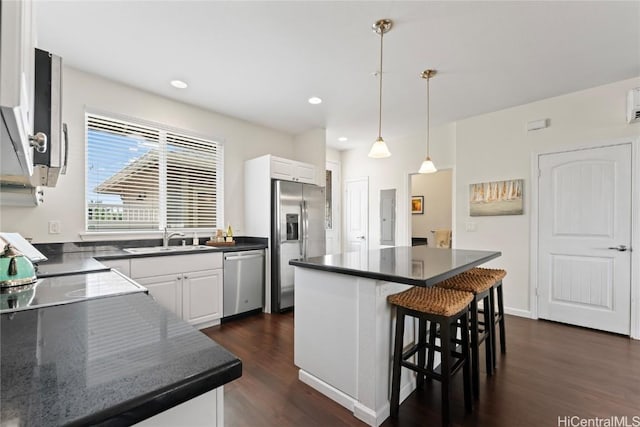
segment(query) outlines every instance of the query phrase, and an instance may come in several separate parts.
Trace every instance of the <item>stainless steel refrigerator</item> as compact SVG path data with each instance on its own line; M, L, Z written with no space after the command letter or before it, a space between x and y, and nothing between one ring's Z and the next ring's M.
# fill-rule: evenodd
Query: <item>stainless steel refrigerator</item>
M294 280L293 267L289 264L289 260L325 255L325 223L324 219L325 205L325 189L315 185L286 181L272 180L272 205L271 249L272 275L271 282L272 312L279 312L294 307Z

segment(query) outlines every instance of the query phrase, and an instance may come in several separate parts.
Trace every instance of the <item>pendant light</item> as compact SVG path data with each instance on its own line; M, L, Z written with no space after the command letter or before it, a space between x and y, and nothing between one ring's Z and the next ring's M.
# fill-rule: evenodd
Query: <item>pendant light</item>
M429 152L429 142L430 138L429 117L430 113L429 102L430 97L429 94L429 80L436 74L436 70L431 69L427 69L420 74L421 78L426 79L427 97L427 110L426 121L427 125L426 140L426 145L427 149L426 153L426 157L421 166L418 173L424 174L437 172L437 169L433 163L430 157Z
M379 105L378 136L372 146L368 156L372 158L384 158L392 156L386 144L381 135L382 103L382 80L383 74L382 70L383 58L383 35L391 29L392 25L392 21L388 19L382 19L375 22L372 27L374 32L380 35L380 66L378 74L379 80Z

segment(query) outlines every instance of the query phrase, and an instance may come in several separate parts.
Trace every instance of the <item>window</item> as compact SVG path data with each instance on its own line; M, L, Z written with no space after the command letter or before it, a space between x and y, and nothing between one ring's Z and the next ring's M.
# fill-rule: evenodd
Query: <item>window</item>
M87 113L86 118L87 139L86 214L88 231L116 231L157 230L165 228L217 228L222 226L221 216L223 147L221 143L204 139L156 126L128 122Z

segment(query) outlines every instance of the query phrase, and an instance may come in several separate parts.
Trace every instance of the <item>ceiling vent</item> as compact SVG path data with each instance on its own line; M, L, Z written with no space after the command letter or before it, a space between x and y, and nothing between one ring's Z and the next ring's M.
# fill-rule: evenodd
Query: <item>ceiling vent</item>
M627 101L627 119L628 123L640 122L640 87L631 90L628 92Z

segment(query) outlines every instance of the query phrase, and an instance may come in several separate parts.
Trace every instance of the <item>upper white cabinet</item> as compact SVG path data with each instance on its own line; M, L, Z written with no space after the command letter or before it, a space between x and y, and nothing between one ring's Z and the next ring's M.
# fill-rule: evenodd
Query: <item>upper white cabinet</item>
M271 180L276 179L313 184L316 170L314 165L270 155L266 155L245 161L244 170L245 210L245 235L270 238L270 216L269 207L271 203L270 197L271 193Z
M315 166L313 165L293 160L270 156L270 178L313 184L315 176Z
M14 172L31 175L33 171L33 153L29 146L29 137L33 132L34 72L34 62L35 34L33 11L33 3L29 0L0 2L0 104L3 119L9 136L14 145L22 145L21 153L27 153L28 158L24 157L19 159L20 171L6 170L12 165L3 163L3 174L10 174ZM12 144L3 138L3 155L5 148L5 144Z

